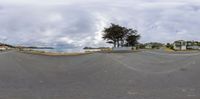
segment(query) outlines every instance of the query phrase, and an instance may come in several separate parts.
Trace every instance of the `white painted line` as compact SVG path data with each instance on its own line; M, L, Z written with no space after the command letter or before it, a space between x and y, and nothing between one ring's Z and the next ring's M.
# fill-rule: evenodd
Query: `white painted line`
M156 52L146 51L142 51L144 52L152 54L160 55L164 55L177 56L195 56L200 55L200 53L196 53L186 54L172 54L168 53L170 54L166 53L162 53Z
M196 61L192 61L187 63L188 64L184 64L184 66L178 67L175 68L170 70L158 72L150 71L146 70L142 70L129 65L117 59L113 58L113 57L108 55L108 57L111 57L109 58L117 62L123 66L134 71L139 72L150 74L163 74L175 72L181 70L181 68L186 68L192 65L195 65L196 63Z
M9 51L5 51L7 52L0 52L0 55L9 53Z

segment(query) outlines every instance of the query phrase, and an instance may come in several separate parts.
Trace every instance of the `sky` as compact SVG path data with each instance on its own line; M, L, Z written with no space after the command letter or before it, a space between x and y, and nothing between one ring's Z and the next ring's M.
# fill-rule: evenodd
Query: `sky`
M161 42L163 43L172 42L176 40L200 40L200 0L0 0L0 42L12 44L16 45L37 46L51 46L55 47L64 46L68 48L79 48L87 46L97 47L104 46L111 46L107 44L102 39L102 35L104 27L108 27L112 23L118 24L124 26L138 30L138 32L141 36L140 42L144 43L147 42Z

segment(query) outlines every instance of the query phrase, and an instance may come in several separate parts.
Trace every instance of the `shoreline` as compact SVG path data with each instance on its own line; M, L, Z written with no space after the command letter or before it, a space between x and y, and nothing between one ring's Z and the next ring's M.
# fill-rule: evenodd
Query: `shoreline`
M40 55L53 56L75 56L84 55L96 53L100 52L101 53L130 53L134 52L149 51L153 51L153 49L149 50L151 49L143 49L131 51L92 51L76 52L52 52L48 51L36 50L30 49L28 50L17 50L20 52L28 54ZM191 50L181 51L177 51L166 49L164 49L163 52L165 52L169 54L175 54L173 53L179 54L194 53L199 53L200 51L196 50Z
M19 53L20 52L28 54L39 55L52 56L73 56L86 55L94 53L95 52L50 52L46 51L32 50L22 50L20 51L19 49Z

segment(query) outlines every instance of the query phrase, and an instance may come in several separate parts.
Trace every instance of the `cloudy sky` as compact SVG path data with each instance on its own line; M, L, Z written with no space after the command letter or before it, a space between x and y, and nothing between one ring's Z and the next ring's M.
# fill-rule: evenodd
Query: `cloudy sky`
M71 48L75 47L94 46L108 46L101 38L103 28L107 26L111 23L114 23L133 28L138 30L142 37L140 41L141 42L159 41L160 42L171 42L175 40L183 39L190 40L200 40L200 0L0 0L0 42L4 42L12 44L49 46L65 46Z

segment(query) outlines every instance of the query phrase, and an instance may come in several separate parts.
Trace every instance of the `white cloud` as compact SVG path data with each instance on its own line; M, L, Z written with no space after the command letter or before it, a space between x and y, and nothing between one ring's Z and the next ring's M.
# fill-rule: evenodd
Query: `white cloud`
M74 40L71 39L67 37L61 37L61 39L60 37L58 41L65 42L65 43L70 44L74 43Z
M103 33L103 29L108 26L108 22L107 18L99 13L96 13L97 21L96 25L97 31L95 33L94 40L93 41L95 45L99 45L101 43L101 45L106 45L105 42L102 42L103 41L102 37Z
M200 1L198 0L131 0L100 0L88 0L84 1L76 0L41 0L0 0L0 41L2 38L6 38L6 42L14 44L39 45L50 45L48 46L64 45L72 47L99 46L107 45L102 39L102 31L104 27L109 25L111 22L126 26L132 28L136 28L142 36L141 42L155 41L168 42L179 39L189 39L200 40L199 27L200 23L199 19L200 15Z
M1 36L0 34L0 42L4 43L5 41L6 43L7 37L3 36Z
M50 22L61 22L63 18L63 16L61 14L57 13L52 13L54 14L50 14L49 18L48 18Z

